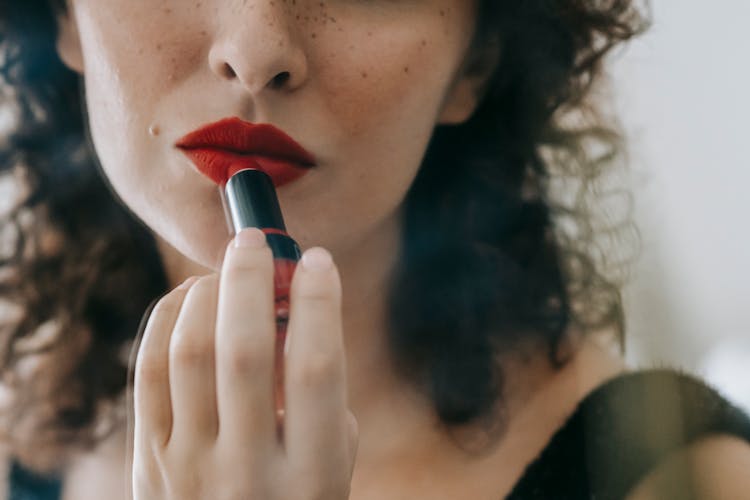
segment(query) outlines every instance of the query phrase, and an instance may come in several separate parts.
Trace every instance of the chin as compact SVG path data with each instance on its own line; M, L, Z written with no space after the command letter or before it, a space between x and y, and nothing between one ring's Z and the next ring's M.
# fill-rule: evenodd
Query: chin
M181 230L175 230L175 225L165 231L153 231L162 257L166 257L168 253L177 252L181 257L190 261L190 263L180 265L189 265L190 274L206 274L220 271L227 244L231 241L231 236L223 224L215 225L208 231L198 229L206 226L195 223Z

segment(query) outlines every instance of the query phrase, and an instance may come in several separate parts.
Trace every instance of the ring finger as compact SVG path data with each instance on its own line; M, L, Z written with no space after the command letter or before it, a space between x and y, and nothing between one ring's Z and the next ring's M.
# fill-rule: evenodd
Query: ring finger
M134 390L135 439L145 447L151 444L164 445L169 437L172 420L168 371L168 358L170 333L173 329L186 294L197 278L190 278L160 299L149 316L137 354L135 371Z
M218 279L217 275L209 275L201 278L192 286L186 297L172 335L169 356L169 371L173 416L172 432L169 441L193 441L202 437L214 439L218 430L218 416L216 407L214 341Z

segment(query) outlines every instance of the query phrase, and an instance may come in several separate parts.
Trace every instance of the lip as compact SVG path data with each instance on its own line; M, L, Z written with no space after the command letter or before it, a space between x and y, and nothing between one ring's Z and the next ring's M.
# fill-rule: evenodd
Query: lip
M189 133L177 141L176 145L196 166L198 170L218 185L223 187L231 176L238 171L249 168L263 171L270 176L276 188L294 181L309 172L315 164L315 157L284 132L270 124L255 124L233 117L214 122Z

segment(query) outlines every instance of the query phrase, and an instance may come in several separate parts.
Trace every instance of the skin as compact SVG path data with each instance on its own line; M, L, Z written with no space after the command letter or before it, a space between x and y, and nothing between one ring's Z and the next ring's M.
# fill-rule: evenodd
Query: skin
M104 172L118 196L154 233L173 290L162 299L150 317L136 365L134 442L121 442L131 455L126 498L325 498L495 498L508 491L578 401L601 382L625 369L621 361L590 342L570 347L578 352L567 368L555 373L537 350L531 349L526 362L508 358L507 435L489 454L474 459L460 452L436 424L430 401L396 378L390 369L383 322L386 278L397 257L402 204L436 125L462 123L472 115L499 53L469 51L476 21L476 2L464 0L349 1L213 0L70 0L67 14L59 17L58 52L65 63L84 77L91 135ZM287 411L283 440L276 439L271 379L273 372L272 259L267 245L236 247L226 228L216 186L202 176L174 145L178 138L206 123L232 116L279 127L317 157L316 169L278 192L288 229L317 271L300 266L293 280L285 381ZM117 471L124 453L110 451L98 461ZM67 482L65 497L83 499L80 480ZM289 76L280 87L272 82L282 72Z

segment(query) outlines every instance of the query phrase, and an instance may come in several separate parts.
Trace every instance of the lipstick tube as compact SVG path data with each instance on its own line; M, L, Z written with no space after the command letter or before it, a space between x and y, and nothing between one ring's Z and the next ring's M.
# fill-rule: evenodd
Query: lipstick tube
M291 281L297 264L301 257L301 253L298 244L287 234L276 192L271 177L263 171L251 169L243 169L235 173L227 182L223 190L223 200L228 224L235 235L245 228L254 227L261 229L265 234L274 258L274 279L276 324L275 371L274 388L275 392L277 423L279 427L284 415L283 367L284 349L289 313L289 298Z

